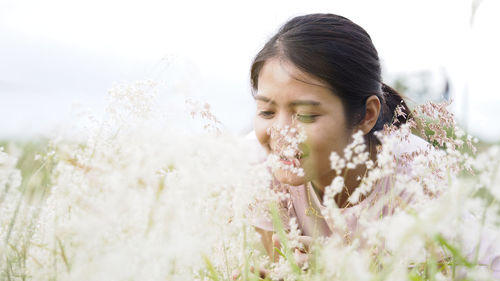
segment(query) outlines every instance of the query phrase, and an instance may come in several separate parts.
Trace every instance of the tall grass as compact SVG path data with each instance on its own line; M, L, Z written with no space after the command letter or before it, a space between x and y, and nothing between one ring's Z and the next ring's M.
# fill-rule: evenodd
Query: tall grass
M209 130L205 133L187 134L181 133L164 120L155 100L157 90L153 82L139 82L131 85L120 85L111 91L105 120L92 126L84 143L68 141L26 143L21 145L1 144L4 149L0 154L0 280L232 280L397 280L493 280L498 277L500 221L500 150L498 146L487 147L476 157L470 143L473 139L456 127L444 110L434 117L445 126L427 126L421 135L437 146L407 153L398 153L411 131L419 130L418 122L398 129L388 128L379 136L383 145L378 158L358 189L357 198L380 191L372 182L389 181L390 190L385 190L373 204L357 214L358 228L349 228L347 212L335 204L334 199L340 179L334 181L325 193L323 214L334 231L333 236L316 238L308 251L307 263L299 263L295 251L300 245L297 221L282 219L283 205L290 195L270 189L271 176L266 156L255 142L221 131L215 118L205 107L201 117ZM255 218L268 218L272 223L282 245L274 250L280 258L275 262L269 258L254 227ZM361 142L351 146L353 156L342 163L348 167L362 164ZM381 212L388 203L392 203L390 212ZM259 276L261 268L268 276ZM412 169L401 170L405 164Z

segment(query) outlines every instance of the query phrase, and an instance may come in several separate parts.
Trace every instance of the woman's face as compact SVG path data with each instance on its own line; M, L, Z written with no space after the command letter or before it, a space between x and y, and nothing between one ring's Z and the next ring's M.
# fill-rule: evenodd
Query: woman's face
M280 182L296 186L312 180L316 186L328 186L335 176L335 172L331 170L329 156L334 151L343 156L343 150L350 141L353 130L347 128L342 101L318 79L301 71L289 62L271 59L265 63L259 74L257 92L255 96L257 110L254 122L255 133L260 143L269 153L278 156L282 165L300 166L304 171L305 175L299 175L282 168L275 170L274 175ZM300 153L293 156L282 156L283 146L288 142L283 140L283 136L278 134L269 134L270 130L285 128L286 126L293 127L304 131L307 137L305 141L299 145Z

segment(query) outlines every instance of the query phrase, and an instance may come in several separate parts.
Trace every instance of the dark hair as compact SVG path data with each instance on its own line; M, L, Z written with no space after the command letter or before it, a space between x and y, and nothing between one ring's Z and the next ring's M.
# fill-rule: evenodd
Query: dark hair
M256 56L251 66L251 83L254 93L258 88L258 79L260 71L267 60L273 58L285 59L301 70L318 78L327 84L334 93L339 96L343 103L346 114L347 125L351 127L359 123L364 117L366 113L366 99L375 94L379 99L382 106L378 120L369 135L375 131L383 129L384 124L390 123L393 119L395 108L400 104L407 117L410 111L399 93L382 82L381 75L381 69L378 54L367 32L362 28L345 17L332 14L310 14L293 18L283 25L278 32L270 39ZM397 115L397 125L406 122L406 117Z

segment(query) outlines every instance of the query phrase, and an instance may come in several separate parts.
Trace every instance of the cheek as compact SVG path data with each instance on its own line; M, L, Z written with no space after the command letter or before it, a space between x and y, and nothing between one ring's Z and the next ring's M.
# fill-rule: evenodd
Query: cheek
M254 120L254 128L255 134L258 140L263 146L267 146L269 139L269 137L266 130L267 130L267 123L257 116L256 116Z
M308 135L312 136L307 140L307 146L311 151L311 155L313 158L314 163L317 169L321 169L322 170L330 168L330 160L329 160L331 152L337 152L341 157L343 154L343 148L347 145L346 136L347 133L341 128L319 128Z
M311 151L312 159L314 162L315 169L322 170L324 170L327 165L329 169L329 157L331 153L331 152L335 150L335 148L330 145L331 144L326 142L319 140L321 141L314 142L310 144L311 146Z

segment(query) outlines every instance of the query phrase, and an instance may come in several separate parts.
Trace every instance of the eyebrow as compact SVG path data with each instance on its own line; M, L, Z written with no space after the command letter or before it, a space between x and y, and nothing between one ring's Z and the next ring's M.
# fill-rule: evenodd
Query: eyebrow
M290 105L295 106L306 105L315 106L319 106L320 104L321 103L316 101L310 100L297 100L290 103L292 104ZM275 105L276 103L272 100L266 97L258 95L256 95L254 96L255 100L258 100Z

